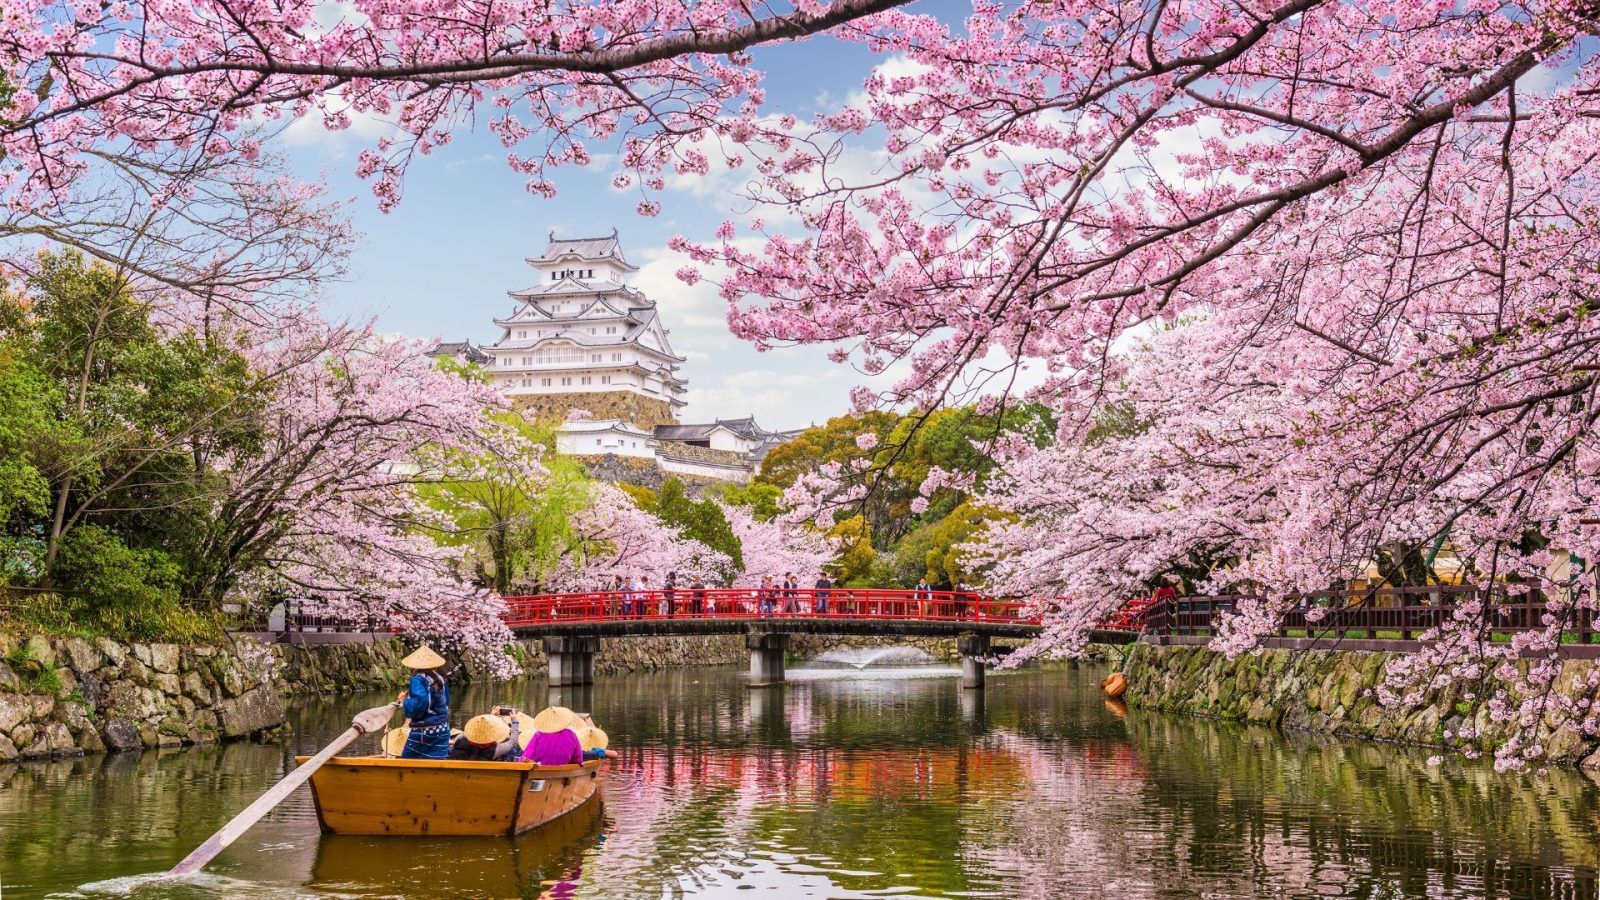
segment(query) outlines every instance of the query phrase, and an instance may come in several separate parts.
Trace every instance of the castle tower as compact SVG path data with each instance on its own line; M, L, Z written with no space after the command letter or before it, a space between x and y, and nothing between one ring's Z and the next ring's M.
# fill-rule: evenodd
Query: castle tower
M676 424L676 414L684 405L686 382L677 374L685 358L674 355L653 301L626 284L629 275L638 270L624 256L615 230L609 237L557 239L553 232L541 255L526 260L538 273L538 281L530 287L509 293L517 305L508 318L494 320L503 332L496 342L481 348L490 358L485 371L529 417L563 419L573 409L587 410L597 419L616 419L648 431L658 425Z

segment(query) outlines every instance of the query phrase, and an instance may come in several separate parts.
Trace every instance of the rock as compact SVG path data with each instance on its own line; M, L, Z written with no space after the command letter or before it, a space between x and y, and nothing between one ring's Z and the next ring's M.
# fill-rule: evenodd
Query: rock
M212 692L198 672L190 672L181 676L180 681L183 693L202 705L208 705L213 701Z
M82 638L72 637L62 642L62 649L72 670L81 675L94 672L105 664L105 656L89 641Z
M247 688L243 675L239 670L236 661L226 657L218 657L213 660L213 672L226 697L235 698L241 696Z
M91 706L98 707L105 698L105 681L97 674L87 674L80 677L80 690L86 700Z
M17 691L20 687L20 680L7 663L0 659L0 691Z
M56 709L56 698L46 694L34 694L30 695L32 699L32 717L36 720L43 720L49 718Z
M32 724L22 724L12 729L10 735L12 741L19 750L24 751L24 755L34 740L37 731Z
M34 635L27 640L22 651L27 655L37 664L36 672L55 667L57 662L57 655L49 639L41 635Z
M278 694L268 686L260 686L238 696L224 701L216 706L215 711L219 721L221 734L225 738L241 737L281 725L285 720L284 708Z
M121 668L128 654L126 649L123 645L105 638L95 638L94 643L95 648L106 657L108 665L114 668Z
M196 735L196 743L207 743L219 741L221 735L221 728L216 713L210 710L201 710L196 712L193 722Z
M161 696L150 689L127 681L120 681L113 684L107 693L105 708L109 715L139 722L152 720L164 711Z
M80 686L79 680L77 676L71 669L65 668L58 668L57 671L58 680L60 684L59 693L62 696L67 696L79 690Z
M16 746L5 735L0 735L0 762L5 762L12 761L18 758L20 754Z
M168 696L175 697L181 696L182 692L181 682L176 674L162 673L153 673L150 677L150 686Z
M139 750L144 746L139 729L130 721L124 718L111 718L106 721L102 728L101 734L106 748L113 752L125 752Z
M83 750L77 746L69 729L64 723L54 722L45 727L36 744L50 755L56 757L83 755Z
M130 646L131 653L134 659L145 666L150 668L154 668L154 660L151 645L143 643L135 643Z
M33 705L29 695L9 694L0 694L0 733L7 733L11 731L22 723L32 718Z
M150 660L146 663L157 672L174 675L178 674L179 660L179 647L174 644L163 643L149 646Z

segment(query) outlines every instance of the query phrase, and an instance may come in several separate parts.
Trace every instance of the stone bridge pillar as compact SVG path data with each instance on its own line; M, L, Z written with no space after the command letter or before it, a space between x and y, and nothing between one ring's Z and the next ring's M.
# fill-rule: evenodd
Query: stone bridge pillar
M599 648L599 637L590 635L573 636L548 636L540 639L548 662L548 687L561 687L592 684L594 680L594 654Z
M962 670L961 685L963 689L983 690L985 679L985 665L983 659L990 654L990 637L984 634L963 633L957 636L957 650L961 657Z
M746 643L751 655L749 688L781 685L785 680L785 655L790 643L790 634L784 633L747 632Z

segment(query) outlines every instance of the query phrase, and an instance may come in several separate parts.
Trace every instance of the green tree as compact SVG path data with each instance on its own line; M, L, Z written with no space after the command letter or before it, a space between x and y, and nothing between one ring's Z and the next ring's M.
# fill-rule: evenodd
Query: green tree
M665 523L679 528L685 537L691 538L727 556L731 567L718 573L720 582L729 585L744 568L741 544L720 507L711 499L694 500L689 497L683 484L678 478L668 478L657 493L652 504L641 507L655 515Z
M541 582L580 544L571 517L590 503L592 484L578 461L549 452L534 460L538 446L555 447L555 434L552 426L532 424L512 412L495 417L498 424L507 430L507 446L522 448L522 454L446 454L428 459L428 466L439 471L438 480L419 489L424 501L450 518L452 527L434 535L444 543L468 548L478 581L502 593Z
M80 253L44 253L25 293L0 296L0 327L5 335L5 350L18 364L7 368L7 391L43 401L51 424L29 430L28 461L49 482L49 509L35 524L44 547L35 575L42 585L92 591L92 585L60 578L55 565L72 530L91 522L131 549L149 548L182 560L193 585L214 583L205 573L212 556L199 550L198 538L212 517L211 461L244 449L258 439L259 386L241 356L228 347L225 335L163 335L152 325L147 307L136 298L121 275L102 265L86 263Z
M728 505L748 508L756 520L766 522L776 518L782 511L782 490L772 484L757 481L742 485L731 483L711 485L704 490L702 495L719 501Z

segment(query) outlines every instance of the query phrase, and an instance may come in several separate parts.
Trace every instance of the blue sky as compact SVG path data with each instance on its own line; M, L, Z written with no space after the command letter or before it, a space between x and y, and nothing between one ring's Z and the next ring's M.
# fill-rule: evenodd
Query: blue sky
M379 121L358 121L351 129L331 134L313 117L293 124L279 142L302 177L324 177L336 197L351 197L354 223L361 236L345 282L330 286L322 302L331 315L374 316L382 329L412 336L487 342L498 336L490 320L512 308L506 293L536 280L523 258L538 253L552 228L560 235L598 235L619 229L628 258L642 269L632 282L656 300L677 352L688 357L689 404L682 417L688 422L753 414L768 428L802 427L847 411L849 388L865 380L852 368L827 362L824 348L787 348L760 354L727 331L724 305L708 283L687 287L671 275L684 262L665 248L674 233L706 240L737 203L713 182L688 190L667 190L662 214L650 220L633 211L639 194L610 188L611 168L601 165L556 170L557 198L546 200L524 191L525 178L506 166L506 149L483 127L461 132L447 148L415 162L404 185L404 199L392 213L379 212L368 185L352 176L356 155L386 127ZM807 117L856 90L878 59L860 46L818 39L761 49L756 64L767 73L768 110Z

